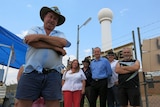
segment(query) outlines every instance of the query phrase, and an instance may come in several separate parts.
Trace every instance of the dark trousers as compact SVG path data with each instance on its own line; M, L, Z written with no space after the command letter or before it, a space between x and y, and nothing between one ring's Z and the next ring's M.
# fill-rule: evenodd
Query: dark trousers
M108 90L107 97L107 101L108 107L120 107L120 106L118 98L118 86L114 85L113 87L109 88L108 88L107 92Z
M83 94L81 99L80 106L80 107L84 107L84 103L85 95L87 99L90 106L91 98L91 86L87 86L86 88L85 86L85 94ZM89 106L88 105L88 107L89 107Z
M97 98L99 97L100 103L100 107L106 107L107 93L107 88L108 82L107 77L106 79L102 79L97 81L93 81L91 85L91 100L90 107L96 107Z

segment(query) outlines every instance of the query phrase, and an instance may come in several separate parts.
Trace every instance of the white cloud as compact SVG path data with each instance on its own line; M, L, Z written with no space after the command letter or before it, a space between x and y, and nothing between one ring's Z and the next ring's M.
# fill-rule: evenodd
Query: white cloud
M86 49L85 51L84 49L85 56L90 56L92 54L92 50L90 49Z
M13 84L17 83L16 76L17 78L18 69L10 68L12 67L8 68L8 70L7 72L7 67L2 65L0 65L1 69L5 69L4 70L3 82L4 80L6 84L9 85L9 84ZM6 80L5 81L5 79L6 79Z
M27 7L30 8L33 6L31 4L27 4Z
M23 39L24 37L28 32L27 29L26 31L22 31L21 34L16 34L17 36Z
M69 61L73 61L71 60L75 59L77 58L73 55L68 55L70 56L66 55L63 57L62 63L66 66L67 66L67 62Z
M120 12L121 16L125 16L123 15L128 11L130 10L126 8L122 9Z
M6 82L6 84L13 84L17 83L17 78L16 80L17 76L18 70L19 69L9 68L7 77Z

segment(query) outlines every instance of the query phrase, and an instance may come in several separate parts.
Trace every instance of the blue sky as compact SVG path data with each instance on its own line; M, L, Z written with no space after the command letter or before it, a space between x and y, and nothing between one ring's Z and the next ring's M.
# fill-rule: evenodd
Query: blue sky
M113 18L111 26L112 34L112 40L113 48L120 46L131 41L132 41L132 30L134 30L137 37L137 27L142 28L142 40L151 37L160 35L160 29L158 29L160 22L160 13L159 15L160 5L159 7L160 1L158 0L2 0L0 4L0 26L4 27L13 33L21 37L22 38L28 29L34 26L42 26L42 22L40 18L39 13L41 7L46 6L50 7L54 6L58 6L62 14L66 17L66 21L63 25L56 28L58 30L62 31L65 35L68 40L72 43L71 47L67 49L67 54L64 59L68 59L69 57L74 58L76 57L77 39L77 26L82 24L90 17L92 18L90 22L85 26L80 29L80 34L79 55L79 59L80 61L84 59L84 57L91 55L91 49L97 46L101 48L102 44L101 43L101 27L98 18L98 12L103 8L108 8L112 10L113 14ZM157 31L152 30L150 31L151 27L157 29Z

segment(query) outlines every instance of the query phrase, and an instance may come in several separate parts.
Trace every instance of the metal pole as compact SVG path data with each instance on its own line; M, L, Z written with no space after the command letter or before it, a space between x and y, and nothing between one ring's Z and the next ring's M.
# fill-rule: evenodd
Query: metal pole
M81 28L87 24L91 19L91 17L89 18L80 26L78 24L77 29L77 56L76 57L78 61L79 59L79 41L80 43L79 36L79 32L80 28Z
M10 53L10 55L8 61L7 67L4 79L4 84L6 81L6 80L8 73L9 68L11 61L11 60L13 53L14 49L13 51L13 46L9 47L11 48Z
M14 51L14 47L13 46L9 46L4 44L0 44L0 46L6 47L11 49L10 52L9 59L8 60L6 72L4 72L4 81L3 81L5 84L7 76L8 75L9 65L10 65L12 56Z
M137 58L136 45L135 40L134 31L132 31L133 40L134 42L133 41L134 47L135 59L137 59Z
M132 31L133 39L134 43L135 55L136 60L137 59L137 55L136 48L135 38L134 31ZM142 97L140 93L140 97L141 107L143 107ZM140 90L140 80L139 82L139 92ZM138 76L139 78L139 73Z
M138 26L137 28L138 35L139 43L140 51L141 61L142 63L142 48L140 35L140 30Z
M147 84L145 76L145 72L143 71L142 70L143 76L144 85L145 97L146 103L146 107L149 107L148 101L147 88ZM138 26L137 29L139 41L140 52L141 60L141 64L142 62L142 47L140 35L140 30ZM141 103L143 104L143 102ZM143 106L144 105L142 105L142 106Z
M78 24L77 31L77 60L79 60L79 29L80 29Z

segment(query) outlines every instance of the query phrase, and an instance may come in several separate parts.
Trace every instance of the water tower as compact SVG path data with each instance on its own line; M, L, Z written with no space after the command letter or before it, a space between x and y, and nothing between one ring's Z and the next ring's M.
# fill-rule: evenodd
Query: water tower
M112 39L111 35L112 37L111 32L111 25L113 17L113 15L112 11L108 8L104 8L100 10L98 14L98 18L101 25L102 39L102 49L100 50L104 51L112 49Z

